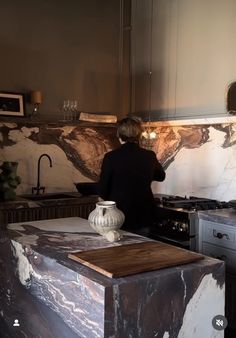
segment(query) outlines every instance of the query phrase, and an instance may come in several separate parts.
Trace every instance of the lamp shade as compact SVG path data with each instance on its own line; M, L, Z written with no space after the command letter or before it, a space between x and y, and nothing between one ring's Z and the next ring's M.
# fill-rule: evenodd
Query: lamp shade
M42 102L42 92L40 91L32 91L30 95L30 100L31 104L41 104Z

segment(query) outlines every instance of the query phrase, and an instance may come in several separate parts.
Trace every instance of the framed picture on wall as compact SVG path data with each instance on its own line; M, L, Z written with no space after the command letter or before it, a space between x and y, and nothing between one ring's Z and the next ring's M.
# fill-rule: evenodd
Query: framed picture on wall
M0 116L24 116L24 94L14 93L0 92Z

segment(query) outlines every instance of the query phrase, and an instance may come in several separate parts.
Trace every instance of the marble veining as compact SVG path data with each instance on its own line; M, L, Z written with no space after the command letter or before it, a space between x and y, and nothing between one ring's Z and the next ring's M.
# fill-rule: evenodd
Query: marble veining
M140 280L138 284L134 284L132 288L126 291L124 285L120 285L119 293L116 288L116 297L119 301L114 302L115 310L115 319L119 318L117 328L117 320L115 329L121 332L121 337L127 336L134 337L163 337L166 335L172 337L182 337L189 338L197 325L201 322L200 328L198 330L202 335L193 334L193 337L213 337L216 333L209 320L214 312L220 311L220 313L224 312L224 304L221 302L224 297L224 285L223 280L219 284L210 272L210 270L199 279L200 275L188 269L183 271L177 267L173 276L170 271L166 271L167 275L162 279L156 278L152 278L148 280ZM205 292L209 303L213 305L211 309L207 309L206 305L203 301ZM136 325L132 325L132 316L137 313ZM131 323L127 324L123 317L130 318ZM163 302L161 307L156 307L156 302ZM218 337L224 337L222 332L216 335ZM132 297L132 307L129 301L129 297ZM207 313L207 316L202 316L201 313ZM152 327L155 321L156 327ZM194 313L194 317L190 315ZM216 298L213 297L216 293ZM186 295L184 300L185 291Z
M30 281L32 273L33 275L33 270L32 265L31 265L26 257L24 248L18 242L12 241L14 255L17 260L17 270L20 282L21 282L21 284L27 287L31 286L30 285Z
M200 119L160 122L151 122L150 126L158 135L157 139L153 141L152 147L166 170L166 180L161 183L153 183L152 188L155 193L160 193L176 195L191 195L228 201L235 198L236 181L235 177L236 165L236 136L235 117L221 117L223 118ZM96 181L99 176L102 159L106 152L117 147L118 142L115 136L116 131L115 126L90 126L53 124L55 125L31 123L11 123L1 122L0 127L1 139L0 143L1 151L0 160L11 160L19 162L18 173L22 178L22 182L17 189L18 194L30 192L31 187L35 185L37 170L37 159L43 153L48 153L53 159L53 166L42 179L48 192L67 191L75 191L74 182L91 181ZM42 174L46 169L46 164L42 163Z
M224 313L224 307L221 301L224 296L225 292L225 288L223 287L221 288L216 285L217 281L212 278L211 274L207 274L209 275L204 276L201 282L194 295L186 307L186 310L184 314L182 326L178 334L178 338L182 338L186 337L186 332L188 332L190 338L206 337L213 338L222 337L222 332L214 330L209 326L204 327L204 322L211 322L212 318L220 313ZM197 303L199 307L203 310L200 313L196 305ZM192 320L193 316L196 319L193 324Z
M220 125L199 125L197 126L169 127L164 127L154 128L159 137L154 143L154 147L155 151L163 161L163 163L166 168L166 179L162 184L154 182L152 186L154 192L186 196L191 195L201 197L210 198L227 201L234 198L235 194L235 169L236 171L235 154L236 150L235 143L235 133L233 125L224 126Z
M198 330L204 338L213 337L223 337L222 333L216 336L210 320L214 312L223 313L224 309L224 262L209 258L190 264L118 278L112 279L69 259L66 254L74 251L140 242L149 240L146 238L125 232L122 241L115 243L106 242L104 238L95 233L89 226L87 221L77 217L62 219L10 224L7 231L1 233L0 258L4 254L5 260L0 260L0 314L8 328L12 331L12 318L18 318L23 324L21 330L25 337L30 338L41 334L42 337L80 338L107 337L121 338L125 337L150 338L176 337L189 338L198 324L202 321L202 325ZM31 318L35 318L33 327L31 323ZM207 298L207 307L204 302Z
M137 243L151 240L134 234L133 234L122 231L123 238L118 242L113 243L109 242L102 236L95 232L95 230L90 227L87 220L79 217L71 217L69 218L55 219L38 221L34 222L14 223L8 225L9 232L14 235L14 239L18 242L25 245L30 245L33 247L43 248L43 253L54 255L55 247L56 245L56 251L57 255L69 252L74 252L83 251L89 249L89 250L114 246L118 246L131 243Z

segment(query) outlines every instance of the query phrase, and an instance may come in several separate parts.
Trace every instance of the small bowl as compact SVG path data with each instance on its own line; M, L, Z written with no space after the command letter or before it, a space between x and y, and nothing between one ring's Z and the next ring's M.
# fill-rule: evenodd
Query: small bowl
M82 182L80 183L74 183L76 187L78 192L82 194L83 196L98 195L98 183L96 182Z

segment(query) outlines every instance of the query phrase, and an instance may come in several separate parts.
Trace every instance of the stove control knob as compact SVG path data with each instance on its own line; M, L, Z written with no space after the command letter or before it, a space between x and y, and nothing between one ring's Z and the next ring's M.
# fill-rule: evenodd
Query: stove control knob
M182 226L181 226L183 230L183 231L187 231L188 227L188 224L186 223L182 223Z

